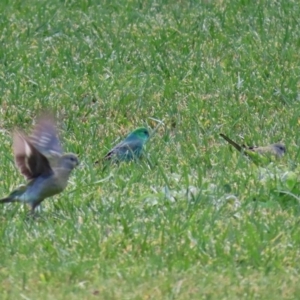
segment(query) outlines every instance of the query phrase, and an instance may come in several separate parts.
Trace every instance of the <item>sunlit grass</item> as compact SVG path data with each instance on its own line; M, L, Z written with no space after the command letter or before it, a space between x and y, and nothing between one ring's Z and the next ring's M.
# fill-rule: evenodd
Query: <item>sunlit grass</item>
M203 299L253 299L293 299L299 294L299 186L298 182L299 132L299 6L297 1L100 1L2 1L0 5L0 85L1 195L6 196L15 186L25 182L14 166L11 145L11 134L15 126L29 132L36 117L43 109L53 110L57 117L64 151L78 153L82 166L75 170L65 192L43 202L43 210L35 220L27 217L27 208L17 204L1 206L0 291L3 299ZM109 149L136 127L149 126L153 129L162 122L146 146L145 158L137 163L122 164L105 169L93 163L105 155ZM234 150L218 136L223 131L235 140L249 144L262 145L282 141L287 145L287 155L282 161L263 169L258 168Z

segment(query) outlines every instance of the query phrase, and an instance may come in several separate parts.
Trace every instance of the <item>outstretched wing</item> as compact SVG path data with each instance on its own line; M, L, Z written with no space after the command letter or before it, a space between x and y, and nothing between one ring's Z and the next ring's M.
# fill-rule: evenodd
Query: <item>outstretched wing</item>
M35 147L27 137L20 133L16 132L15 131L13 141L13 149L15 158L15 162L21 173L29 180L36 178L41 175L52 175L53 171L50 166L48 159L41 153Z
M54 118L49 115L45 115L41 118L40 118L35 126L33 131L29 139L32 144L40 152L47 157L57 156L61 156L62 152L62 148L59 141L57 131L55 125Z

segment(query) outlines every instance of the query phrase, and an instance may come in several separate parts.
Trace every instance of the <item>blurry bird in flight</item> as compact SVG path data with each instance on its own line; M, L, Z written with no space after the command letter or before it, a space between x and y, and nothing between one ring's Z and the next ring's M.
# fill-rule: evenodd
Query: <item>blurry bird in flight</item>
M148 129L147 129L143 127L136 129L132 132L122 141L113 148L105 155L104 160L110 160L114 162L123 161L128 161L137 159L141 157L144 145L148 140L150 135Z
M225 135L221 133L220 136L223 138L236 149L240 152L245 154L248 157L256 164L265 164L270 162L270 157L272 156L276 158L280 158L285 154L286 150L286 149L285 145L281 143L277 143L269 145L270 146L252 147L248 147L244 145L240 145L235 142Z
M13 149L16 165L28 181L27 185L23 185L18 188L9 194L6 198L0 199L0 203L17 202L22 202L28 204L31 208L31 212L34 213L35 209L45 198L50 197L63 191L67 185L69 177L72 171L79 163L77 156L72 153L64 154L59 141L53 117L45 114L43 118L39 119L32 133L29 137L22 133L15 131L13 139Z

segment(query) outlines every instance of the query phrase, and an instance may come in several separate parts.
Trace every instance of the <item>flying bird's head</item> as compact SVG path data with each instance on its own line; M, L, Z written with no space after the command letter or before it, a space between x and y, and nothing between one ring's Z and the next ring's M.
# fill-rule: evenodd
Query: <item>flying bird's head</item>
M141 139L144 143L148 140L150 135L149 136L149 132L148 129L141 127L142 128L138 128L132 132L129 136L129 138L136 138Z
M71 171L72 170L77 166L79 165L79 160L77 156L75 154L71 153L67 153L67 154L62 155L60 159L62 167Z
M275 155L279 157L281 157L285 154L286 150L286 149L285 145L284 145L280 143L276 143L270 146L274 149L273 150Z

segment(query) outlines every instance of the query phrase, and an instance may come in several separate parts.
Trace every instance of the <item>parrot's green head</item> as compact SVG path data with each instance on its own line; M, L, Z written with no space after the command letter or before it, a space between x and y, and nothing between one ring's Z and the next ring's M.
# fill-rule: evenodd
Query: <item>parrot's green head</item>
M128 137L129 138L137 138L143 140L143 142L146 142L149 138L149 133L148 129L147 129L143 127L139 128L138 128L133 131Z

